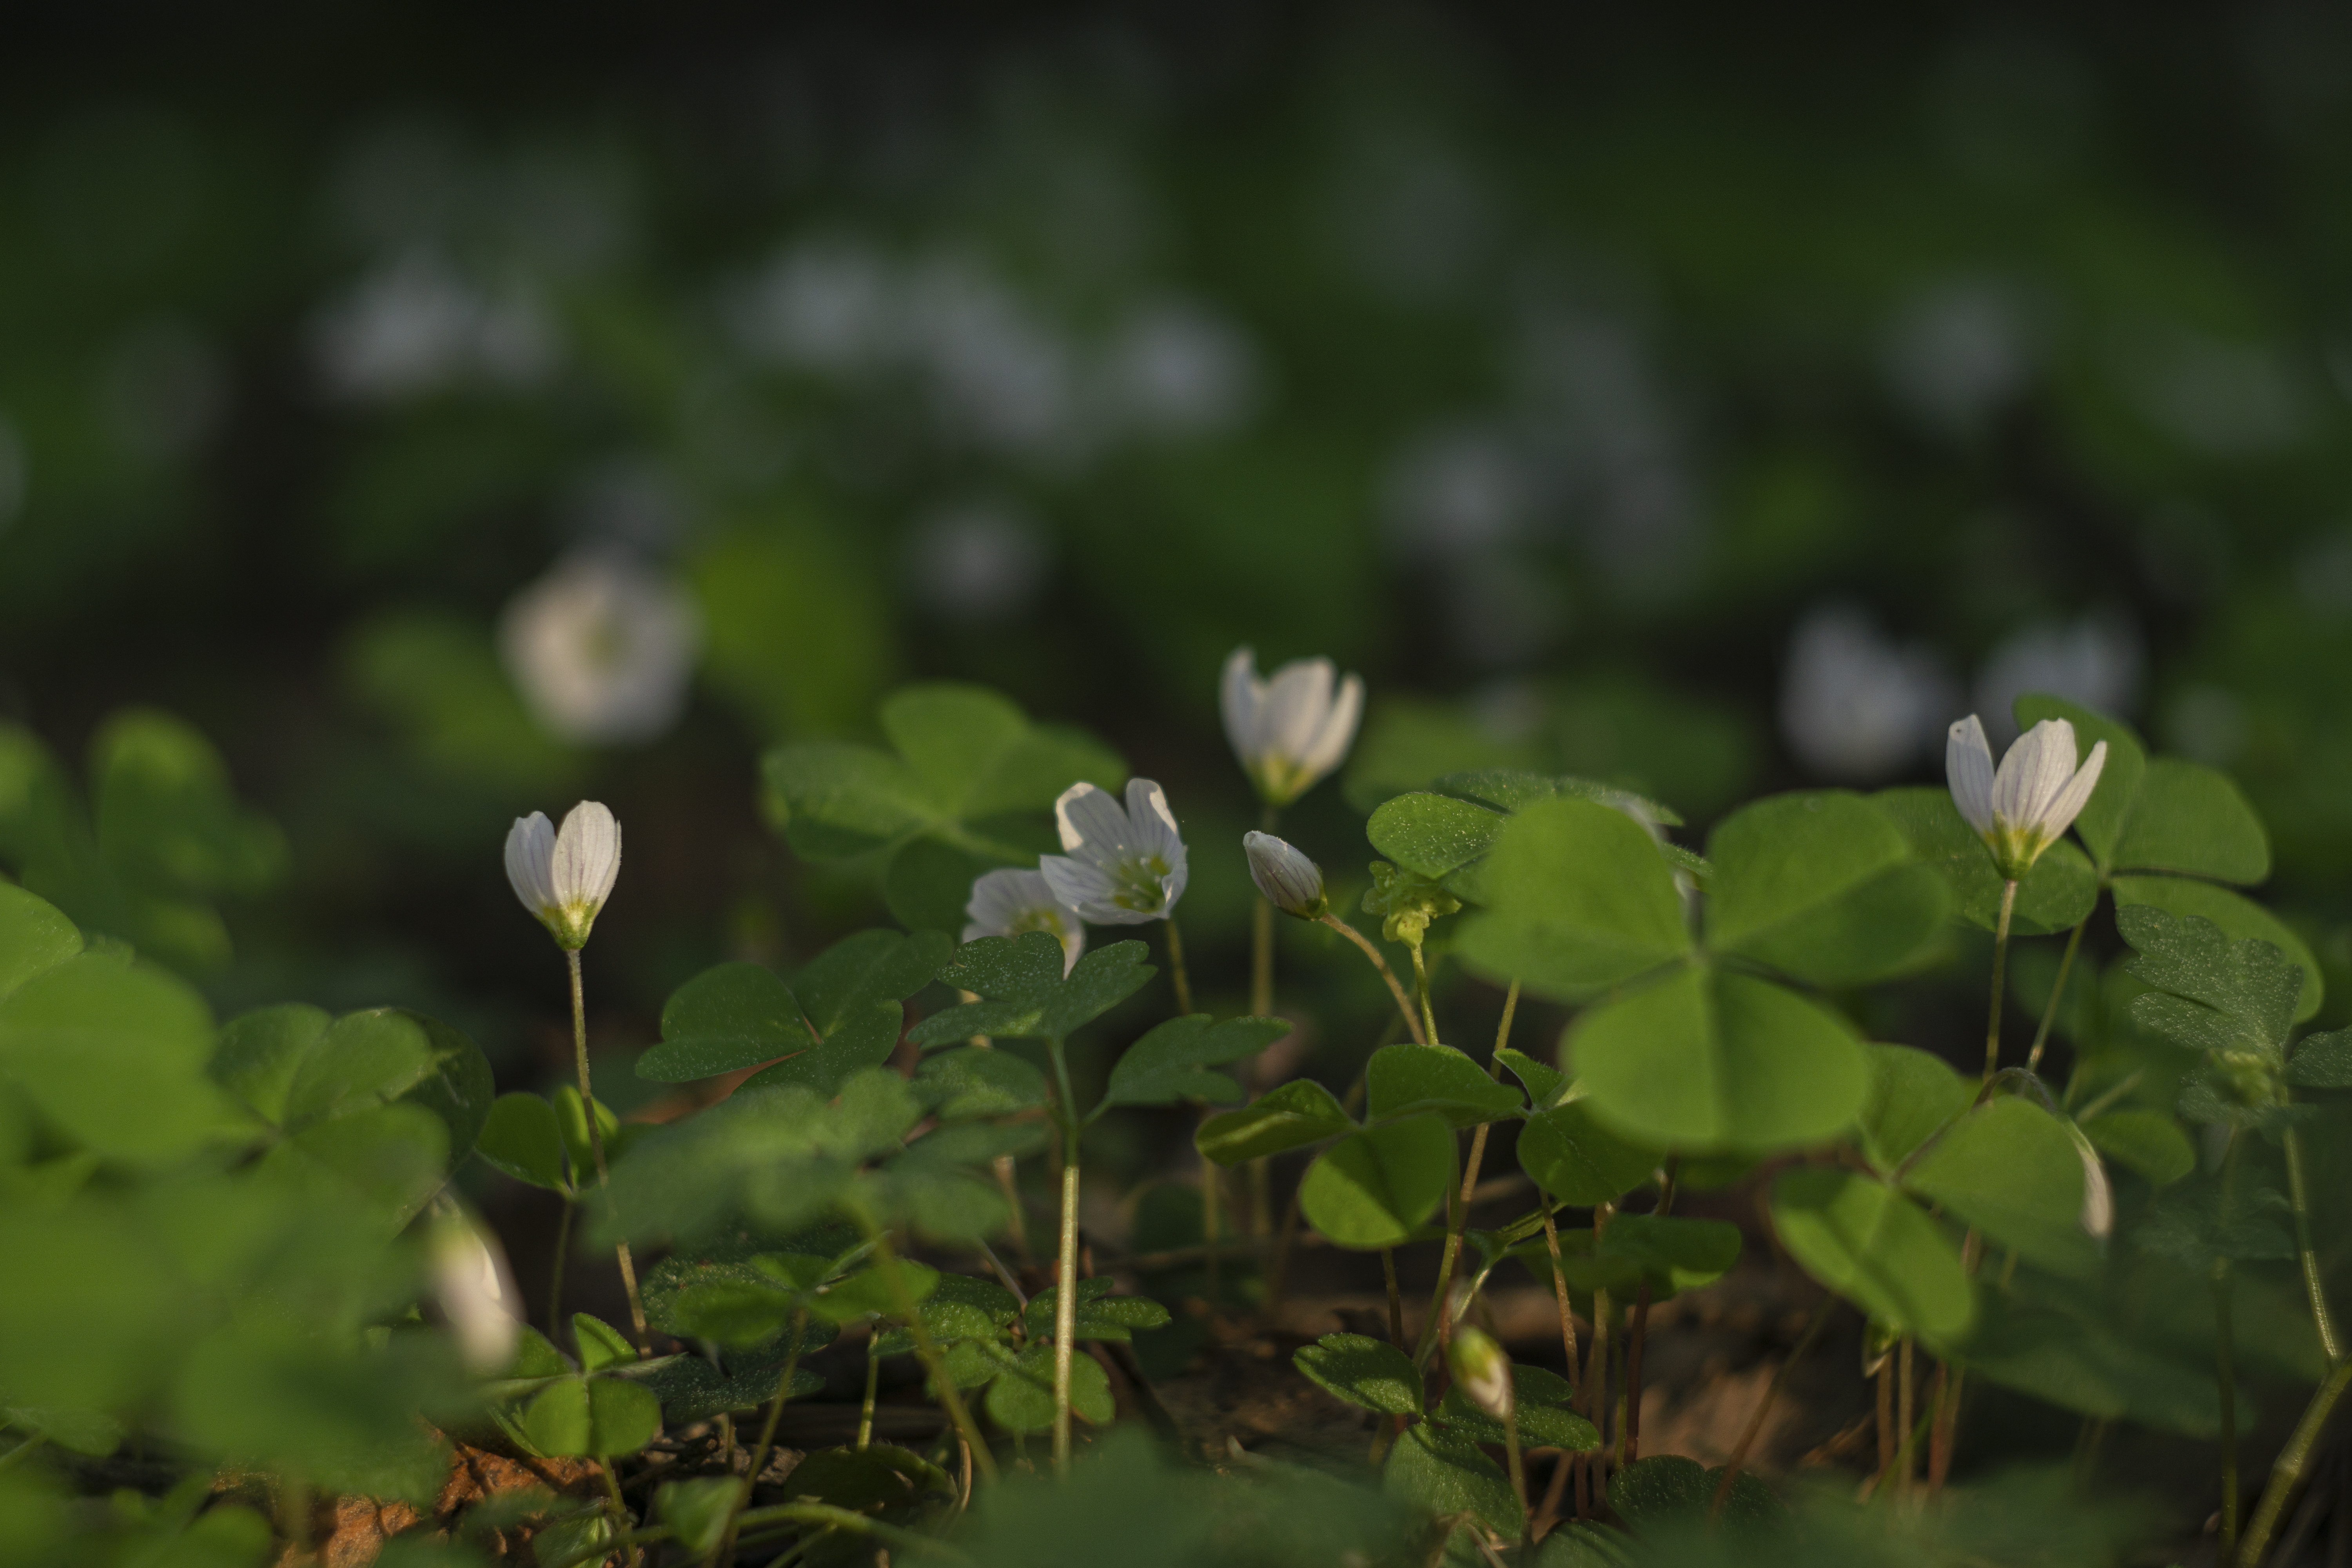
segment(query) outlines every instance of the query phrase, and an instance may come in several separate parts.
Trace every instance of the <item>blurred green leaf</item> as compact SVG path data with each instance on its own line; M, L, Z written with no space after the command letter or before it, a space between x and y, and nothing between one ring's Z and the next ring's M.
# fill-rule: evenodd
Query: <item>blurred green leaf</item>
M1952 906L1943 875L1916 859L1905 837L1889 818L1858 795L1829 791L1771 797L1746 806L1717 826L1708 838L1707 853L1717 870L1708 886L1706 940L1713 950L1748 956L1813 984L1851 985L1885 978L1910 964L1935 941Z
M990 1420L1003 1430L1017 1434L1033 1434L1052 1428L1055 1417L1054 1380L1055 1346L1036 1342L1017 1352L986 1345L1000 1369L988 1387L983 1405ZM1070 1403L1073 1413L1091 1425L1107 1427L1116 1416L1107 1373L1088 1354L1074 1355L1071 1371Z
M17 988L22 983L78 955L84 948L80 932L52 905L18 887L0 881L0 998Z
M214 1047L214 1027L204 1000L184 983L154 970L86 952L25 981L0 1002L0 1065L58 1124L84 1145L110 1158L149 1164L176 1160L212 1138L235 1134L244 1120L204 1070Z
M1506 979L1518 979L1538 994L1575 1002L1603 993L1690 952L1692 942L1670 872L1649 834L1622 812L1589 801L1564 799L1532 805L1510 818L1486 861L1481 888L1489 908L1465 917L1458 949L1474 967Z
M1433 1110L1457 1127L1465 1128L1521 1114L1527 1107L1519 1091L1496 1081L1462 1052L1450 1047L1395 1044L1375 1052L1365 1070L1370 1116L1380 1121Z
M303 1004L284 1004L244 1013L223 1026L210 1070L215 1079L268 1121L282 1126L289 1119L288 1104L297 1079L333 1020L324 1010Z
M2298 1087L2332 1089L2352 1088L2352 1028L2308 1035L2295 1046L2287 1064L2287 1080Z
M914 1080L919 1089L933 1096L936 1112L944 1121L1016 1114L1044 1107L1050 1100L1045 1078L1035 1067L1005 1050L968 1047L929 1055L919 1063Z
M1984 1102L1958 1120L1919 1154L1904 1178L1904 1185L2042 1268L2084 1277L2098 1268L2098 1247L2082 1227L2084 1174L2082 1160L2063 1121L2022 1098L2001 1096Z
M1860 1118L1864 1152L1882 1173L1889 1174L1939 1130L1968 1110L1977 1092L1955 1069L1930 1053L1901 1046L1874 1045L1868 1047L1872 1075L1871 1095Z
M1976 1315L1973 1288L1955 1244L1927 1213L1890 1186L1855 1172L1809 1166L1786 1173L1775 1181L1769 1200L1775 1228L1782 1244L1813 1279L1880 1321L1916 1333L1932 1345L1952 1345L1967 1333Z
M1846 1024L1822 1007L1774 984L1747 975L1689 965L1585 1013L1572 1027L1562 1048L1597 1117L1624 1137L1664 1148L1698 1152L1756 1151L1808 1144L1832 1136L1852 1124L1868 1100L1870 1077L1867 1058Z
M1868 797L1902 832L1918 858L1940 869L1952 888L1957 917L1987 931L1996 928L2004 886L1986 845L1961 816L1947 788L1920 786L1884 790ZM2087 917L2097 900L2099 875L2088 858L2070 840L2062 838L2046 848L2020 886L2011 921L2013 935L2042 935L2067 930Z
M1293 1363L1304 1376L1339 1399L1381 1415L1418 1417L1423 1410L1422 1378L1404 1352L1384 1341L1357 1334L1331 1333L1293 1353Z
M726 1476L663 1482L656 1490L656 1510L662 1521L676 1531L675 1539L691 1556L705 1556L716 1553L742 1492L741 1482Z
M2083 1131L2098 1152L2159 1187L2182 1179L2195 1170L2196 1152L2187 1134L2171 1116L2150 1110L2121 1110L2105 1112L2081 1123Z
M1466 1512L1503 1541L1517 1538L1525 1517L1504 1471L1474 1440L1425 1421L1408 1427L1397 1439L1383 1469L1382 1489L1388 1496L1434 1520Z
M1516 1149L1520 1164L1538 1187L1557 1202L1575 1208L1611 1203L1651 1179L1664 1158L1658 1152L1629 1142L1603 1126L1580 1101L1573 1101L1530 1116L1519 1132Z
M566 1168L566 1154L554 1108L542 1097L526 1092L513 1092L497 1098L476 1142L475 1152L487 1163L512 1178L569 1195L572 1190Z
M1302 1213L1319 1233L1342 1247L1363 1248L1391 1247L1411 1238L1443 1203L1454 1169L1454 1132L1446 1121L1435 1115L1418 1115L1347 1136L1317 1157L1305 1175L1298 1194Z
M842 732L863 719L896 659L886 610L869 574L843 547L840 534L823 526L748 522L707 543L687 565L704 619L705 664L713 681L748 712L763 734L775 738Z
M703 972L673 993L663 1008L660 1041L642 1054L636 1065L637 1077L657 1082L685 1082L725 1073L807 1048L814 1043L792 990L763 964L728 962Z
M975 994L984 1000L949 1008L924 1020L908 1032L908 1038L926 1048L981 1036L1063 1041L1076 1028L1108 1010L1148 982L1157 970L1142 962L1148 950L1140 941L1123 941L1087 952L1065 977L1061 943L1050 934L1034 931L1013 937L988 937L964 945L938 977L943 983Z

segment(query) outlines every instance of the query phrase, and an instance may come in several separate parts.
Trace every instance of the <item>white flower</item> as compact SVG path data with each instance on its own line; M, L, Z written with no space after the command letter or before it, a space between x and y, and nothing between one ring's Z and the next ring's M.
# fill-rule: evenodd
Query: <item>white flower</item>
M1493 1338L1475 1327L1458 1325L1447 1352L1455 1383L1470 1401L1481 1410L1498 1420L1509 1420L1516 1402L1513 1372L1507 1354Z
M1259 889L1276 908L1302 920L1318 921L1328 910L1324 879L1318 864L1286 841L1262 831L1246 832L1244 842L1252 877Z
M1864 614L1851 605L1826 604L1807 612L1790 639L1780 704L1780 725L1790 748L1811 773L1838 780L1874 784L1895 776L1932 746L1941 714L1956 704L1954 688L1935 655L1924 647L1899 646L1885 637Z
M1100 924L1139 924L1169 916L1184 889L1188 875L1185 847L1159 784L1137 777L1128 783L1124 810L1115 797L1087 783L1074 784L1056 800L1055 812L1061 842L1067 855L1041 857L1039 869L1056 900L1076 909L1087 921Z
M1079 911L1056 897L1045 876L1038 870L1006 868L986 872L974 880L966 910L970 921L961 937L965 943L987 937L1010 936L1034 931L1053 935L1064 947L1066 976L1082 953L1086 942Z
M2078 771L2076 740L2071 722L2062 719L2042 721L2011 747L1996 772L1982 724L1974 714L1950 726L1947 749L1948 779L1953 798L1963 817L1986 842L2004 879L2020 880L2047 847L2063 836L2092 795L2104 766L2105 742L2096 743Z
M517 1289L497 1247L469 1220L452 1211L436 1220L430 1228L430 1266L435 1294L454 1332L466 1365L478 1373L499 1373L512 1364L520 1331Z
M559 833L539 811L515 821L506 842L505 863L509 880L520 902L546 925L562 947L574 951L585 945L594 921L614 886L621 859L622 831L608 808L599 802L583 801L568 814Z
M1256 677L1253 649L1243 646L1230 656L1223 668L1221 703L1225 729L1239 760L1268 805L1284 805L1297 798L1343 762L1351 745L1361 713L1363 687L1360 677L1350 673L1334 690L1335 668L1328 658L1297 660L1281 667L1268 681Z
M647 741L674 724L683 709L699 641L699 621L691 601L677 586L614 552L574 553L516 595L502 614L499 629L500 654L535 721L547 731L567 742L593 744Z

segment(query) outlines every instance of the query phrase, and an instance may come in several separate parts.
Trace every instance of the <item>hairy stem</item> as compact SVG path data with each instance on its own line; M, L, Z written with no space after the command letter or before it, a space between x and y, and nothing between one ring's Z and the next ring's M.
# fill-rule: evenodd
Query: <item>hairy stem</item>
M1320 922L1343 934L1362 951L1384 980L1405 1024L1407 1032L1416 1044L1428 1045L1430 1040L1410 998L1385 958L1372 942L1338 916L1326 912Z
M600 1189L609 1188L609 1170L592 1085L585 1026L583 978L581 951L575 948L567 950L577 1075L589 1140ZM631 1250L626 1241L620 1241L615 1247L616 1259L625 1290L635 1342L641 1352L648 1346L648 1334Z
M1251 1000L1251 1014L1256 1016L1271 1016L1273 1003L1274 907L1261 895L1253 909Z
M872 1340L869 1335L866 1360L866 1372L856 1445L857 1450L864 1451L870 1447L878 1389L879 1356L873 1353Z
M1476 1185L1489 1133L1489 1123L1481 1123L1475 1128L1458 1194L1449 1192L1447 1232L1430 1322L1424 1326L1415 1363L1423 1362L1436 1343L1450 1342L1451 1322L1446 1301L1459 1258L1469 1206ZM1519 994L1519 984L1515 980L1508 989L1496 1042L1496 1053L1486 1066L1490 1079L1497 1079L1501 1067L1498 1052L1507 1046ZM1417 976L1422 974L1420 947L1413 947Z
M1163 919L1171 971L1171 979L1179 1015L1189 1016L1193 1012L1192 997L1180 930L1171 913Z
M2029 1073L2036 1072L2065 994L2065 989L2088 917L2073 928L2063 950L2053 990L2038 1025L2025 1067Z
M1533 1545L1532 1532L1534 1521L1530 1509L1515 1399L1505 1408L1505 1422L1507 1470L1513 1490L1521 1512L1521 1548L1523 1553L1531 1553Z
M1572 1387L1577 1384L1580 1375L1578 1345L1569 1289L1564 1275L1564 1268L1553 1211L1548 1196L1540 1205L1548 1253L1551 1266L1567 1372Z
M2005 880L1995 934L1990 984L1984 1083L1989 1086L1999 1068L2006 953L2019 884L2013 880Z
M2319 1267L2311 1235L2306 1183L2299 1131L2290 1123L2284 1132L2284 1149L2298 1252L2315 1327L2326 1359L2332 1368L2347 1359L2336 1332L2323 1287Z
M1392 1247L1381 1248L1385 1284L1391 1343L1401 1350L1405 1349L1402 1300Z
M760 1436L752 1452L751 1465L730 1509L729 1521L719 1542L706 1561L712 1568L730 1562L741 1519L751 1500L759 1479L770 1459L782 1407L789 1399L803 1345L806 1311L796 1309L790 1328L792 1341L776 1393L768 1403Z
M1628 1363L1626 1386L1625 1448L1628 1464L1638 1458L1640 1411L1642 1393L1642 1369L1652 1290L1646 1278L1640 1288L1628 1337ZM1679 1156L1669 1156L1664 1168L1659 1199L1654 1212L1658 1218L1670 1215L1675 1195Z

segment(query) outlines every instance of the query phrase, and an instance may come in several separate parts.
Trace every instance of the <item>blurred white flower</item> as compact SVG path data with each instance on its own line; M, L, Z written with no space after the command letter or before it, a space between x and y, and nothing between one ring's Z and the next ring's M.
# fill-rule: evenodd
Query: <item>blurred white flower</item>
M1076 357L1069 342L1033 312L999 278L972 262L954 258L927 264L911 279L907 306L914 356L926 372L940 416L946 428L978 446L1028 457L1064 457L1086 437Z
M1523 454L1506 433L1490 426L1468 424L1431 431L1411 443L1394 463L1383 485L1382 508L1391 542L1405 559L1448 563L1469 553L1492 550L1518 539L1530 519L1535 482Z
M1045 584L1050 552L1042 530L1024 514L990 501L971 501L935 512L913 529L907 542L906 562L911 591L922 605L955 621L976 624L1005 621L1028 608Z
M1040 930L1055 937L1064 948L1066 976L1085 949L1085 935L1079 910L1057 898L1044 874L1034 869L1003 868L984 873L974 880L966 910L969 921L961 934L962 942Z
M2033 372L2033 349L2025 315L2013 290L1988 279L1958 279L1934 285L1905 306L1889 330L1883 352L1884 373L1898 398L1926 423L1943 430L1966 433L2022 390Z
M730 316L740 342L748 352L780 363L836 374L856 374L879 368L902 354L905 342L903 284L894 265L869 247L845 239L823 239L791 248L736 297Z
M1103 371L1108 396L1124 423L1154 436L1181 437L1211 434L1234 427L1245 418L1255 398L1259 376L1255 347L1236 324L1196 303L1173 300L1153 302L1136 312L1119 330L1108 349Z
M463 1362L471 1372L485 1375L502 1372L512 1364L521 1332L519 1295L501 1253L482 1230L453 1207L434 1219L429 1230L429 1261L434 1293L456 1337Z
M555 330L533 291L519 283L496 295L484 290L430 248L413 247L385 261L323 310L312 328L313 348L331 390L359 401L390 402L438 391L468 382L520 387L540 381L553 368L558 354Z
M1934 654L1919 647L1900 647L1887 639L1858 610L1832 604L1809 611L1792 637L1780 700L1780 719L1784 738L1800 761L1816 774L1860 783L1876 783L1899 773L1928 748L1952 700L1952 685Z
M1287 841L1259 830L1244 834L1244 845L1254 883L1274 907L1297 918L1308 921L1320 920L1329 907L1320 867Z
M2115 1212L2111 1184L2099 1154L2078 1125L2070 1120L2065 1123L2084 1167L2084 1191L2079 1219L2082 1228L2094 1238L2105 1242L2112 1233Z
M681 713L699 642L699 616L683 591L617 552L588 550L564 557L548 574L521 590L502 613L499 640L504 663L540 726L564 741L588 744L645 742L667 730Z
M1973 687L1977 711L1995 714L1990 731L2004 738L2016 732L2011 717L2016 698L2032 692L2056 695L2105 713L2126 713L2137 703L2143 661L2140 641L2126 623L2095 614L2068 624L2048 621L2033 622L2008 635L1990 652Z
M516 819L506 840L504 860L510 885L523 906L543 923L564 950L576 951L587 942L594 921L615 885L622 852L622 830L608 808L599 802L582 801L568 813L559 833L542 812Z
M1224 728L1238 759L1267 805L1287 805L1341 763L1351 746L1361 714L1364 689L1360 678L1351 673L1334 689L1335 668L1328 658L1297 659L1280 668L1269 681L1256 676L1254 651L1244 645L1230 655L1223 671L1221 704Z
M2095 789L2107 752L2105 741L2097 742L2078 770L2075 732L2068 720L2040 721L2010 748L1996 771L1983 727L1975 714L1950 725L1947 747L1947 771L1950 792L1961 815L1986 843L2003 879L2021 880L2045 849L2065 833Z
M1185 847L1160 785L1149 779L1134 778L1127 785L1124 810L1116 797L1087 782L1072 785L1055 803L1057 825L1065 856L1042 856L1038 867L1057 901L1074 907L1087 921L1100 924L1140 924L1169 916L1185 889L1188 874Z

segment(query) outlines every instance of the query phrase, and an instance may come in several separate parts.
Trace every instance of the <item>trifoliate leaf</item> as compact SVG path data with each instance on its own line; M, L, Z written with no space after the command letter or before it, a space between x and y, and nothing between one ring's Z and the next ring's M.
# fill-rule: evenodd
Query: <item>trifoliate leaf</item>
M1293 1364L1309 1380L1339 1399L1382 1415L1418 1416L1423 1411L1422 1378L1404 1352L1384 1341L1356 1334L1332 1333L1294 1352Z
M1382 1490L1389 1496L1434 1519L1468 1512L1494 1534L1507 1541L1518 1536L1525 1517L1504 1471L1472 1438L1430 1422L1420 1422L1399 1436L1383 1469Z
M2318 1010L2324 998L2324 976L2306 943L2271 912L2242 896L2210 883L2170 876L2117 876L2111 886L2120 928L2125 910L2144 907L2179 918L2198 917L2211 922L2230 941L2259 940L2276 946L2303 969L2301 990L2292 1007L2294 1022L2311 1018Z
M1298 1197L1304 1215L1326 1237L1341 1246L1359 1248L1390 1247L1411 1238L1436 1211L1454 1173L1454 1133L1444 1118L1421 1115L1349 1135L1317 1157L1303 1179Z
M2352 1028L2309 1035L2296 1045L2287 1065L2287 1081L2298 1087L2319 1089L2352 1089Z
M1556 1104L1569 1082L1568 1077L1558 1069L1507 1046L1496 1052L1495 1060L1512 1072L1525 1089L1530 1105L1538 1111Z
M1890 1174L1933 1135L1969 1109L1976 1089L1938 1057L1908 1047L1874 1045L1868 1047L1873 1085L1861 1118L1864 1152L1880 1172Z
M1457 948L1478 971L1505 980L1520 979L1537 994L1571 1002L1596 996L1687 953L1693 945L1671 870L1659 857L1650 833L1621 812L1587 800L1559 799L1534 805L1512 816L1483 867L1480 891L1487 908L1465 918Z
M1228 1104L1244 1097L1242 1089L1231 1078L1206 1069L1255 1054L1293 1030L1287 1019L1247 1017L1213 1021L1206 1015L1193 1015L1161 1022L1123 1052L1113 1066L1100 1110L1116 1105L1165 1105L1188 1098Z
M1224 1167L1311 1143L1350 1131L1356 1124L1328 1090L1314 1080L1301 1079L1281 1085L1245 1107L1208 1119L1194 1133L1197 1151Z
M1783 1245L1812 1278L1876 1319L1915 1332L1934 1344L1950 1344L1965 1335L1975 1318L1974 1290L1955 1240L1923 1209L1891 1186L1860 1173L1817 1166L1788 1171L1774 1183L1770 1202L1775 1228Z
M1544 1192L1559 1203L1580 1208L1612 1202L1649 1180L1664 1158L1657 1151L1632 1142L1605 1127L1580 1100L1531 1115L1520 1131L1516 1147L1521 1166Z
M1049 1430L1054 1423L1055 1346L1036 1342L1016 1354L989 1343L976 1346L993 1359L999 1369L985 1395L984 1407L991 1421L1010 1433L1028 1434ZM1072 1356L1070 1404L1074 1415L1094 1426L1108 1426L1116 1416L1106 1372L1091 1356L1080 1351Z
M877 930L856 933L827 949L796 975L793 991L821 1043L791 1042L782 1059L747 1081L745 1089L794 1082L828 1094L858 1069L881 1066L897 1047L904 1021L901 1003L929 984L953 950L950 939L936 931L898 932Z
M1161 1304L1144 1298L1109 1296L1113 1281L1101 1278L1078 1281L1073 1331L1075 1339L1127 1342L1135 1331L1161 1327L1171 1321L1171 1315ZM1058 1286L1049 1286L1034 1297L1022 1315L1025 1333L1032 1338L1049 1337L1054 1331Z
M1953 890L1955 917L1984 931L1996 929L2004 886L1986 844L1960 815L1948 787L1909 786L1877 792L1867 798L1901 830L1917 858L1940 871ZM2071 840L2062 839L2047 847L2020 885L2011 914L2012 935L2041 935L2069 930L2091 913L2099 891L2097 868Z
M1521 1092L1493 1079L1465 1054L1450 1047L1396 1044L1375 1052L1365 1072L1370 1115L1380 1121L1433 1110L1456 1127L1465 1128L1520 1114L1526 1110Z
M1707 889L1706 941L1714 951L1742 954L1811 984L1844 986L1885 978L1916 961L1935 941L1953 906L1949 886L1941 873L1919 860L1892 819L1860 796L1844 791L1821 791L1774 796L1744 807L1715 828L1706 847L1716 873Z
M1133 994L1157 972L1143 961L1148 950L1140 941L1123 941L1088 951L1065 978L1063 949L1055 937L1039 931L1015 936L985 938L964 945L939 976L941 982L974 993L984 1000L944 1010L915 1026L907 1037L926 1048L981 1036L1058 1041Z
M1013 1115L1045 1105L1050 1098L1046 1079L1037 1068L1009 1051L968 1047L930 1055L919 1065L914 1081L919 1093L927 1096L943 1122L978 1118Z

